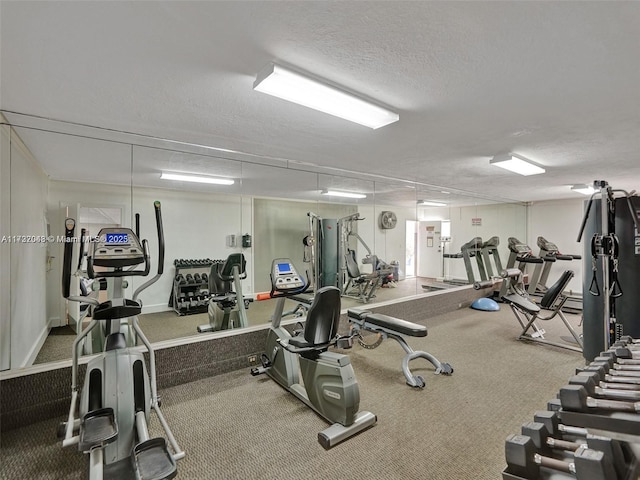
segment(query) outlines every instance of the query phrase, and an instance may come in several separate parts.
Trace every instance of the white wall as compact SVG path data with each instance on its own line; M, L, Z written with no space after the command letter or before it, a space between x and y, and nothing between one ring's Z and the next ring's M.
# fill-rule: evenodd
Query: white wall
M588 197L568 200L554 200L535 203L529 206L529 218L527 242L537 256L539 250L536 239L540 236L557 245L560 253L582 255L582 260L564 261L557 261L552 266L547 285L552 285L566 269L574 271L575 275L567 288L575 294L582 294L582 277L585 271L589 274L590 270L590 259L584 259L583 246L585 239L580 243L576 242L583 215L584 202Z
M10 353L11 326L10 301L11 296L10 253L10 244L6 242L0 242L0 370L9 369L11 360ZM1 125L0 130L0 239L10 236L10 194L11 190L10 167L10 126ZM4 120L1 114L0 120Z
M30 243L14 243L10 244L11 266L11 292L10 307L11 329L11 368L19 368L31 365L45 340L49 330L46 308L47 260L47 242ZM16 134L11 135L11 235L47 236L45 218L48 190L48 177Z
M242 208L241 197L236 195L220 195L151 188L134 188L133 211L141 214L141 237L148 240L151 254L152 270L148 278L137 277L133 281L136 287L148 279L157 272L157 264L158 246L153 204L156 199L161 202L165 242L165 271L160 280L142 293L143 313L157 312L168 309L168 302L175 274L174 259L226 259L230 253L242 251L240 235L247 232L242 230ZM237 248L226 247L226 237L233 234L237 236ZM242 284L243 292L252 292L251 276L249 271L247 278ZM250 269L252 263L247 258L247 265Z

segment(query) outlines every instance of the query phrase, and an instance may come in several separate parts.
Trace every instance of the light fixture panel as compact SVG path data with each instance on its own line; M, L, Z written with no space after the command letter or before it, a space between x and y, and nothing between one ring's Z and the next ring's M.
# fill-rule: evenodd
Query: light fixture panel
M422 206L444 207L448 205L446 203L431 201L424 200L420 200L417 204L421 206Z
M502 155L496 156L489 162L491 164L524 176L527 176L545 173L545 169L534 164L528 160L514 154L507 155Z
M349 192L330 190L325 189L321 191L322 196L323 195L334 196L338 197L358 199L362 199L366 198L366 195L364 194Z
M351 94L275 64L270 64L258 74L253 86L255 90L335 116L375 129L400 120L398 114L382 107L366 101Z
M596 190L593 186L584 184L577 184L572 186L571 185L571 190L581 194L589 196L596 192Z
M160 178L164 180L171 180L188 182L201 183L223 185L232 185L236 182L232 179L202 175L188 174L168 172L162 172Z

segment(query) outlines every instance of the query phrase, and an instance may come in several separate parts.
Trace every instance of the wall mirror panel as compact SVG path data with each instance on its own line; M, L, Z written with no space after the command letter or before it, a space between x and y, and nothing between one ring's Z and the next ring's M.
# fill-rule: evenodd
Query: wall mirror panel
M417 194L415 186L407 183L396 183L375 181L375 203L372 216L375 220L375 234L374 241L375 251L382 268L392 272L391 281L383 284L382 288L387 287L394 292L385 295L392 297L404 297L421 293L420 280L415 269L415 259L417 255L415 236L415 223L417 219Z
M1 159L2 231L3 236L28 236L46 241L1 243L0 267L9 273L2 283L2 371L70 358L75 333L91 318L78 304L63 300L61 293L61 271L65 217L77 219L76 238L84 227L87 238L94 238L103 227L135 228L135 213L141 213L140 237L148 239L153 272L157 266L158 246L152 202L161 201L165 236L165 271L160 280L139 294L143 304L141 326L152 342L207 335L269 323L274 301L247 301L245 309L224 309L219 302L210 315L210 296L240 293L246 301L270 289L269 273L273 259L287 257L308 274L313 286L334 285L343 291L342 307L363 306L425 292L427 283L442 284L455 279L465 280L466 274L462 259L445 259L444 254L458 251L470 238L500 236L499 253L506 259L506 239L510 236L526 236L526 206L482 199L459 192L445 194L435 188L328 170L241 152L222 152L218 149L8 113L8 125L2 125ZM101 302L113 295L112 286L86 278L87 261L74 246L72 292L81 296L83 287ZM161 179L162 172L220 178L234 182L226 185ZM229 260L225 285L211 283L212 267ZM142 277L129 277L123 294L129 298L143 282ZM421 199L440 200L445 206L418 205ZM301 313L296 302L289 302L288 311L292 317ZM99 348L99 337L86 352ZM233 266L237 264L239 280L235 281Z

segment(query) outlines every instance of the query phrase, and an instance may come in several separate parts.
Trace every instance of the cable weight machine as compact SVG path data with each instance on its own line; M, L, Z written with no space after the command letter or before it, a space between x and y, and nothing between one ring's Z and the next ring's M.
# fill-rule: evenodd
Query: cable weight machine
M583 336L584 345L583 354L586 360L590 361L624 335L640 338L640 323L637 318L640 307L640 295L630 291L625 296L623 288L635 288L640 282L640 199L632 192L612 188L606 181L598 180L593 182L596 191L587 202L577 241L581 242L584 234L592 239L584 244L585 259L591 258L591 273L585 273L583 280Z

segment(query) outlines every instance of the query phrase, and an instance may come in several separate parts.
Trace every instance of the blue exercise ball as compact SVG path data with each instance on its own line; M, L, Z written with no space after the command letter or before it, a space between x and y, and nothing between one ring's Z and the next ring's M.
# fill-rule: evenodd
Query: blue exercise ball
M472 302L471 308L478 310L485 311L499 311L500 307L498 303L492 299L488 298L479 298Z

